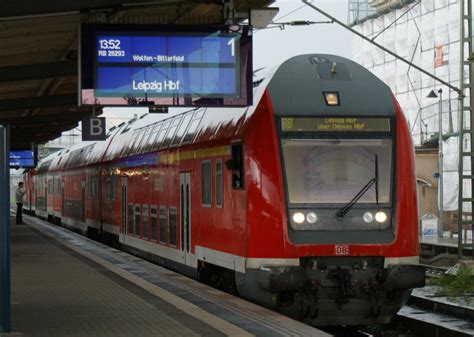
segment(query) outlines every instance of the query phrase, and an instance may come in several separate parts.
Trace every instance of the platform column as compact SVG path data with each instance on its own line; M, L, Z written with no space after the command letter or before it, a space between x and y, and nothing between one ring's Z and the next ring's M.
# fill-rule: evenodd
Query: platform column
M9 126L0 124L0 268L1 272L0 303L0 333L7 333L11 332L11 311L10 288L10 250L9 227L10 192L9 156L10 141L9 130Z

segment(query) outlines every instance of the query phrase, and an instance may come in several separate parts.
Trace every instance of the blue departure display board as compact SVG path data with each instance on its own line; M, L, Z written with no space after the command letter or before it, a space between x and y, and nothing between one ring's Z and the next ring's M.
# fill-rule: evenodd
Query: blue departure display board
M252 39L250 26L179 26L83 24L81 31L81 80L80 101L81 105L112 106L245 106L252 104Z
M19 151L15 150L16 151L10 151L10 168L34 168L36 165L36 156L34 151L30 150L23 150Z

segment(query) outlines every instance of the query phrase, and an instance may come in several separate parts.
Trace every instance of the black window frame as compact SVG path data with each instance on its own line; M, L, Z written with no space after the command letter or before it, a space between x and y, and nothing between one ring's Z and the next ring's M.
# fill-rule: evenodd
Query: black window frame
M142 224L141 217L141 204L135 204L134 207L134 217L133 221L134 225L134 233L135 237L141 237L141 222ZM138 216L138 222L137 220L137 215ZM137 232L137 228L138 230L138 235Z
M141 218L142 224L142 235L143 239L148 239L149 237L149 229L150 225L149 218L150 220L149 211L149 205L147 204L142 204L141 214L142 214ZM146 218L146 222L145 220ZM145 229L146 227L146 231Z
M213 194L212 191L213 187L212 180L213 174L212 161L210 160L205 160L201 161L201 207L206 208L211 208L212 206L212 198ZM204 168L205 164L209 166L209 173L207 179L209 184L208 189L209 196L208 194L208 196L203 193L207 192L205 190L206 184L205 186L204 175ZM206 197L209 199L204 200L205 198Z
M168 208L169 230L169 242L170 246L177 247L178 237L178 216L177 207L173 206ZM174 225L173 227L172 217L172 213L174 213Z
M158 207L155 205L150 205L150 240L154 242L158 242L158 236L159 220ZM153 218L155 220L155 224L153 227Z
M159 243L162 244L167 244L168 242L167 234L168 224L168 219L167 206L161 205L159 208ZM163 239L164 236L164 241Z
M215 163L215 192L216 206L217 208L221 208L223 207L224 199L224 174L223 163L222 159L218 159ZM220 165L220 189L219 186L219 182L218 165ZM220 195L220 199L219 201L219 197Z

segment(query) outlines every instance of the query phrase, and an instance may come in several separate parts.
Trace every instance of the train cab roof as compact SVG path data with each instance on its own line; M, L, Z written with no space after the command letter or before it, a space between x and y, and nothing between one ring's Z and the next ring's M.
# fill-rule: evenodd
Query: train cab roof
M395 107L393 103L393 95L390 88L373 74L362 66L348 59L334 55L318 54L308 54L293 57L282 64L275 73L267 87L271 97L273 110L275 115L315 116L319 115L344 116L395 116ZM338 96L337 104L331 105L327 101L327 94L333 94Z

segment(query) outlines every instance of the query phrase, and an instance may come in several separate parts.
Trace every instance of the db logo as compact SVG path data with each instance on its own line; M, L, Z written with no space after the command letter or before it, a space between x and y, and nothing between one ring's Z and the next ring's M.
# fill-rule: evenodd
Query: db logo
M338 255L349 255L349 246L345 245L336 245L335 248L335 254Z

